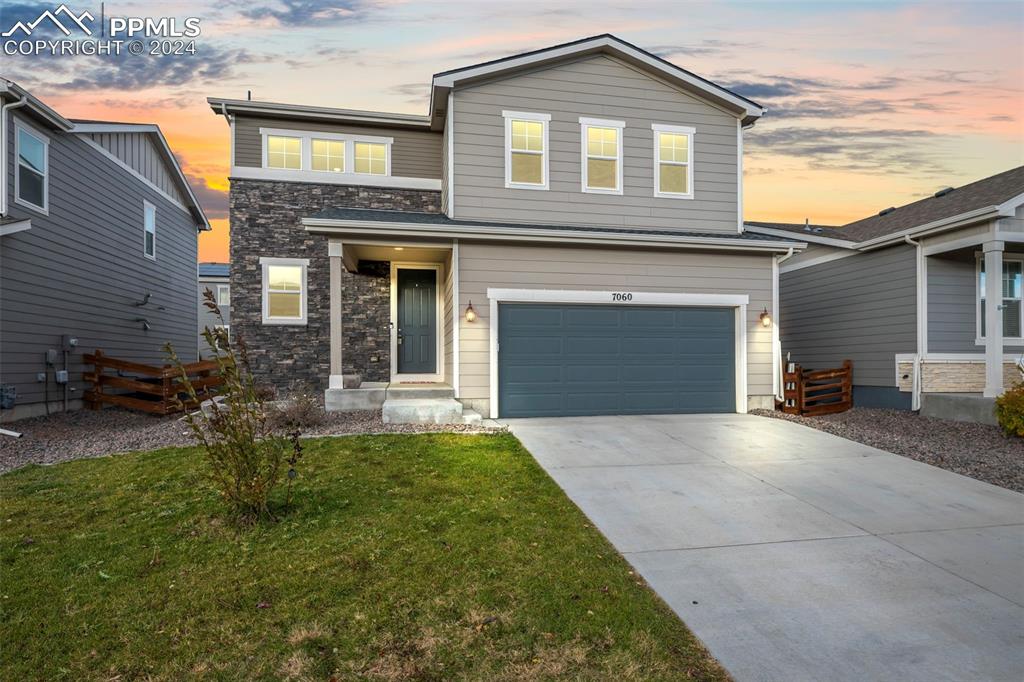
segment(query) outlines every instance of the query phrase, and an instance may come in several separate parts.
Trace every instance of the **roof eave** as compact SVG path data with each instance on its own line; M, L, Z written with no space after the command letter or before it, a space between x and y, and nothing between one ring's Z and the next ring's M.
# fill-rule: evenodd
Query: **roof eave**
M798 234L793 232L760 226L755 225L745 224L744 230L758 234L763 234L771 236L776 236L795 239L798 238L807 242L849 249L856 249L857 243L851 240L844 240L831 237L827 237L811 233L805 234L802 233Z
M16 83L5 79L0 79L0 93L9 93L25 101L27 107L56 129L63 131L68 131L75 125Z
M772 241L742 242L736 239L680 236L629 234L576 230L571 231L530 227L514 227L474 225L415 223L319 218L306 218L301 221L305 229L311 232L344 233L376 231L398 236L473 238L524 241L546 241L600 243L620 245L699 249L705 248L751 251L785 252L791 249L804 249L808 244L798 241Z
M897 231L889 234L858 242L854 246L859 250L869 250L904 242L906 237L925 236L967 226L1000 217L1000 206L993 205L984 207L917 226Z
M336 109L335 108L229 99L209 97L207 101L213 112L219 115L242 114L273 116L296 119L340 122L391 127L429 128L431 124L430 116Z

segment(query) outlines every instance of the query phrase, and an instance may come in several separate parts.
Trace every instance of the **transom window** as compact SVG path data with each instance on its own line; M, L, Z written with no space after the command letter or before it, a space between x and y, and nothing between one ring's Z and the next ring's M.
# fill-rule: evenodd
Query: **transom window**
M317 139L311 139L312 169L317 171L344 172L345 168L345 143L341 141Z
M291 137L272 135L267 137L267 166L271 168L300 170L302 166L302 139L298 137Z
M263 317L263 324L306 324L306 296L308 259L269 258L264 256L260 261L262 269Z
M608 193L622 194L622 135L625 124L621 121L609 121L597 119L580 118L582 137L581 144L583 148L582 179L583 192Z
M682 198L692 198L693 193L692 165L694 128L653 124L655 169L655 196Z
M1004 256L1001 278L1003 337L1017 339L1022 337L1022 290L1022 279L1024 279L1024 259L1008 259ZM979 323L980 338L986 338L986 315L985 306L986 284L985 262L982 256L979 260L978 277Z
M505 118L506 176L506 187L537 189L548 189L548 161L547 156L549 115L507 111L502 113Z
M45 212L48 207L48 139L43 135L34 133L21 124L17 125L16 149L17 159L16 192L15 197L17 202Z
M147 201L143 201L144 213L144 255L148 258L156 260L156 209L154 205Z
M362 142L355 142L355 172L376 175L383 175L387 174L387 149L385 144Z

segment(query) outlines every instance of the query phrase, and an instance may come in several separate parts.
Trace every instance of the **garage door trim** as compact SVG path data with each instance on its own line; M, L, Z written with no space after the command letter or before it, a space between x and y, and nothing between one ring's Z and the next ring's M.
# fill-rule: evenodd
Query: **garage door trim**
M498 356L500 350L498 344L499 322L498 309L499 303L550 303L637 306L727 307L735 309L735 392L737 413L747 413L747 396L746 313L750 296L743 294L671 293L659 292L640 292L627 290L603 291L487 288L487 295L490 302L489 321L490 418L497 418L499 413Z

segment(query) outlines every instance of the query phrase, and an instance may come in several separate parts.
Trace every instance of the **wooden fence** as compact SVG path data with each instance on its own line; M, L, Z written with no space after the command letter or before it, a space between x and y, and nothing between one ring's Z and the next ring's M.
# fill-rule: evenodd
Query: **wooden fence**
M99 409L106 403L154 414L164 415L196 407L198 402L189 399L182 378L180 369L171 365L155 366L112 358L98 351L83 356L86 365L93 365L93 371L83 373L83 380L92 384L92 388L85 392L84 399L91 409ZM219 364L214 360L184 364L184 370L201 401L215 394L215 388L223 384L223 378L217 373ZM117 389L123 392L113 393L107 389Z
M807 416L844 412L852 407L852 361L845 360L841 368L811 371L806 371L798 364L788 363L783 372L783 402L780 408L786 413Z

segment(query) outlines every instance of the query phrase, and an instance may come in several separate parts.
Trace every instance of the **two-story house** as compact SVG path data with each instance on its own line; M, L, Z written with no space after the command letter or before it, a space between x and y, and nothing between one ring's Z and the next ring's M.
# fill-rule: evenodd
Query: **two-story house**
M427 116L210 98L213 111L226 117L232 131L230 192L232 332L246 338L259 379L283 387L297 380L326 389L328 407L350 408L393 401L392 419L401 419L406 396L447 397L456 412L469 408L489 417L746 411L750 407L771 407L778 387L775 317L778 257L804 245L795 239L743 231L743 135L764 112L760 105L613 36L603 35L434 75Z
M80 406L84 387L82 355L98 349L123 360L161 365L166 361L162 345L170 340L185 362L196 359L197 317L195 303L198 231L210 229L206 218L157 125L69 120L14 82L0 79L0 251L0 419L6 421Z

